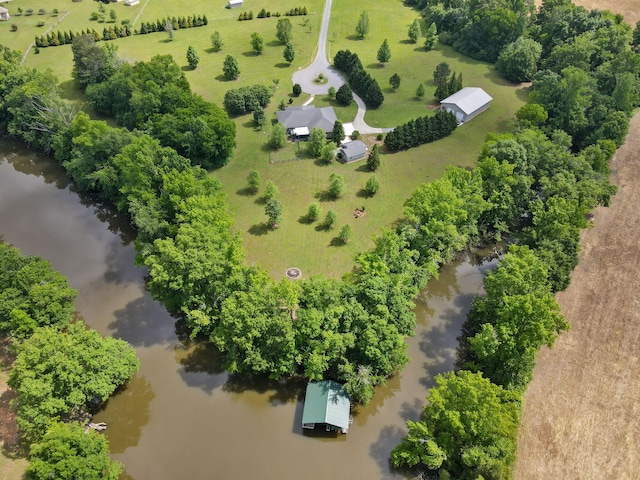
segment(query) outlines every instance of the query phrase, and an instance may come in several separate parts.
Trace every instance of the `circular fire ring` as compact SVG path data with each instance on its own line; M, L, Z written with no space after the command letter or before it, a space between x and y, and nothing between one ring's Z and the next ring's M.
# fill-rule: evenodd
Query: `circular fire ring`
M302 273L300 269L295 267L291 267L286 270L285 274L287 278L294 280L298 279L301 277Z

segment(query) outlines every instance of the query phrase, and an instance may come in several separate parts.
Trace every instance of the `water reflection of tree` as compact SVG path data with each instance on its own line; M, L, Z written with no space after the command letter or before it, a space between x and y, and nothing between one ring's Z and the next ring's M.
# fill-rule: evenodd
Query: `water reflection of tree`
M149 422L149 406L155 395L150 383L143 376L137 375L125 387L103 404L102 408L94 417L94 421L107 423L108 427L106 433L109 440L111 453L116 454L122 453L128 448L137 445L143 428Z
M203 340L190 340L186 339L179 345L175 347L175 356L176 360L182 367L179 371L181 378L188 386L200 388L210 395L215 390L222 387L227 380L228 376L223 367L222 356L221 352L213 345ZM180 338L179 328L180 320L175 323L178 335Z
M250 377L239 375L229 375L227 382L223 385L223 390L231 393L240 394L246 391L252 391L263 394L270 392L269 400L272 405L284 404L302 399L308 380L300 376L296 376L280 380L274 380L267 377Z

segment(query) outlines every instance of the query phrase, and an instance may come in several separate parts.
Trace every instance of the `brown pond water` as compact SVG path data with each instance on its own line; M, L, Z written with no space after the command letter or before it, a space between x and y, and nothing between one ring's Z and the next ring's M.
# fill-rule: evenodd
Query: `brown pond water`
M408 339L409 366L379 389L369 407L356 409L350 433L336 437L308 436L301 431L303 384L233 381L219 368L215 351L209 346L181 340L172 317L144 290L144 270L134 266L133 232L110 208L75 192L63 172L51 159L30 152L20 143L0 137L0 238L19 247L24 253L45 256L80 292L75 306L88 325L103 334L125 339L136 348L142 366L138 375L123 392L112 398L95 419L108 423L107 433L114 458L124 463L129 477L136 480L191 479L354 479L405 478L388 467L389 452L404 436L406 419L417 419L434 375L452 369L458 335L473 296L480 291L483 272L494 265L492 261L481 264L477 257L457 261L442 269L439 280L432 280L416 301L418 326L415 337Z

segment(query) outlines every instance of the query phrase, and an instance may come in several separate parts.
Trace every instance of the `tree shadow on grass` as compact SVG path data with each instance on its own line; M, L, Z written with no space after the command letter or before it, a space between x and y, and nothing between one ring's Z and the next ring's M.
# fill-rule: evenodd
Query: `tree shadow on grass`
M265 196L260 196L255 199L254 203L258 205L266 205L268 198Z
M329 246L332 247L341 247L346 245L346 243L338 237L333 237L329 243Z
M370 170L366 164L365 162L364 164L362 164L355 169L356 172L362 172L371 173L375 173Z
M417 42L414 42L409 39L405 39L398 42L401 44L414 44Z
M313 223L316 220L310 220L307 215L303 215L298 218L298 223L305 225L309 225Z
M265 235L269 232L270 228L269 228L268 224L263 222L264 223L255 224L251 226L248 230L248 233L255 236L260 236Z
M215 77L215 80L222 82L230 82L234 81L233 79L229 79L229 78L222 74Z
M377 62L367 65L367 68L372 69L381 69L385 68L385 65L378 62Z
M319 232L325 231L328 232L328 231L333 229L333 227L326 226L324 223L319 223L319 224L315 226L315 230Z
M357 35L350 35L346 37L349 40L356 41L360 41L364 40L364 39Z
M220 51L216 51L213 47L210 47L203 50L207 53L220 53Z
M255 51L247 51L242 53L242 55L245 57L256 57L260 55L261 54Z
M325 167L330 165L330 163L328 163L325 161L319 158L315 158L317 159L314 159L314 165L321 167Z
M252 196L256 194L252 189L248 187L243 187L245 188L238 189L236 192L237 195L242 196Z
M361 198L370 198L371 196L367 191L365 188L361 189L356 193L356 197Z
M273 41L268 42L267 41L266 46L275 47L286 47L281 42L277 40L273 40Z
M274 67L282 69L291 67L290 66L290 64L286 62L282 62L274 64Z

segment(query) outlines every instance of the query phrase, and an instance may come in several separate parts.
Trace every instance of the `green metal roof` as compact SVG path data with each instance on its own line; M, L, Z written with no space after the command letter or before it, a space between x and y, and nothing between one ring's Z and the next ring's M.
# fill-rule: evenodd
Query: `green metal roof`
M302 420L303 425L310 423L326 423L341 428L349 428L350 398L342 384L332 381L310 382L307 387Z

